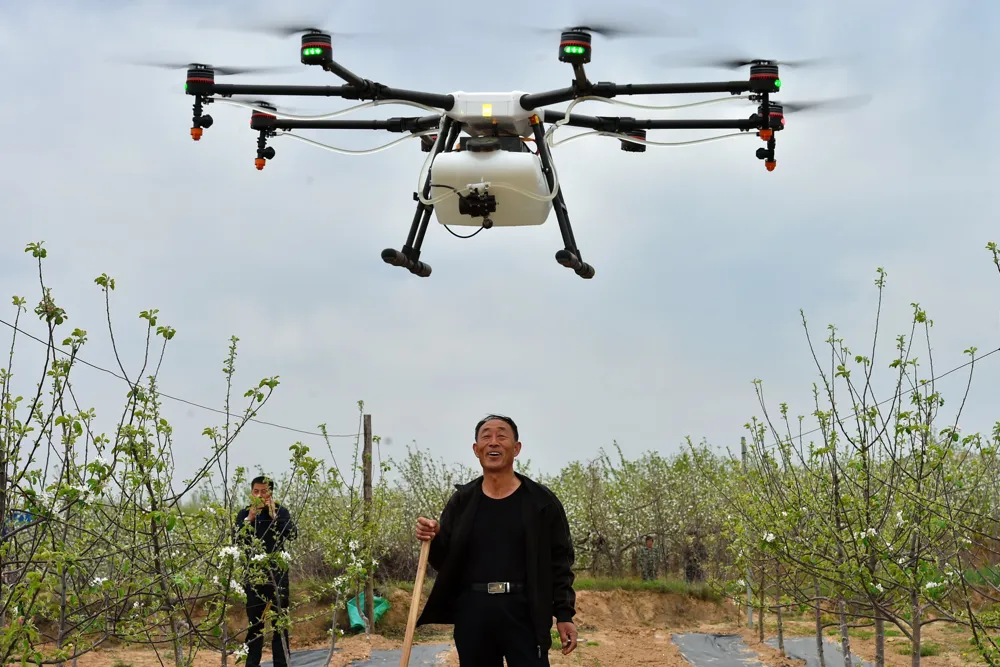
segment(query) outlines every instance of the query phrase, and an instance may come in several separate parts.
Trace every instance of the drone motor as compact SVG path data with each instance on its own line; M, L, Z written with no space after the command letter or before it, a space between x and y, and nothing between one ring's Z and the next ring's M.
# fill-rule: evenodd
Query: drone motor
M645 152L647 148L646 145L624 139L620 139L621 146L621 150L627 152ZM642 129L636 129L625 133L626 135L635 139L645 140L647 135L646 130Z
M332 61L332 40L331 35L318 30L310 30L303 35L301 39L301 50L300 59L303 64L314 66L322 66Z
M568 63L572 65L582 65L590 63L592 51L592 38L590 32L585 28L577 28L562 32L559 47L559 61Z

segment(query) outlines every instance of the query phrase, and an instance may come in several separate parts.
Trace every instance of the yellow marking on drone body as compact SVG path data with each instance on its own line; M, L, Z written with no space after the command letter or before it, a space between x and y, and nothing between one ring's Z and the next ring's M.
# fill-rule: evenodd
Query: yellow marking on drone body
M483 103L482 106L482 117L492 117L492 103Z

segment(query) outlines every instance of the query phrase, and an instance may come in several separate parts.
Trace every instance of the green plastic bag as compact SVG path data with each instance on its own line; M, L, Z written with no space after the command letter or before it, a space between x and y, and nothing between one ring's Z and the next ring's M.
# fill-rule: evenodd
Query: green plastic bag
M365 626L361 615L358 610L357 604L360 598L360 604L364 609L365 601L365 596L363 592L358 596L353 596L348 599L347 604L347 610L352 630L363 630ZM374 598L374 616L373 625L378 622L381 618L390 608L389 600L376 596Z

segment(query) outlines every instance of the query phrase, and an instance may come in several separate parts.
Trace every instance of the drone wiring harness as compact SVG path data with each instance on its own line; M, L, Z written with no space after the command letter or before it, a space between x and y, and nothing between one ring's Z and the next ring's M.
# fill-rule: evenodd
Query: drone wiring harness
M635 144L662 147L682 147L717 141L729 138L755 136L742 132L732 133L676 142L655 141L622 133L595 130L578 133L559 141L554 140L555 132L569 123L571 109L584 102L598 102L624 107L664 111L691 108L740 100L750 100L749 95L733 95L683 104L665 105L648 105L594 96L583 96L572 101L565 110L564 118L550 125L544 137L550 149L589 136L604 136ZM368 102L331 112L307 115L295 114L256 104L216 96L212 101L249 109L259 113L290 120L322 120L336 118L358 111L379 106L404 105L427 111L440 111L432 107L403 100L393 99ZM349 149L335 146L314 140L289 131L277 130L273 136L291 138L325 150L344 155L368 155L378 153L401 144L408 140L437 134L437 130L432 129L413 133L379 146L365 149ZM428 206L433 206L447 200L470 192L475 184L471 184L465 188L452 189L434 198L427 198L420 192L422 183L431 169L437 153L431 152L425 160L419 172L417 194L419 201ZM541 195L501 182L490 182L489 187L497 189L505 189L538 201L552 201L558 194L558 172L553 165L555 183L550 194ZM448 114L440 114L441 121Z
M450 231L449 225L475 226L481 218L481 227L541 225L554 213L563 245L554 258L585 280L595 277L594 266L584 261L570 222L566 200L553 156L554 148L593 135L618 140L621 151L643 154L649 147L687 147L741 136L757 138L765 144L754 152L769 173L776 169L776 135L785 129L785 114L831 103L782 103L773 98L781 91L780 66L798 64L770 59L731 59L711 62L711 66L750 70L745 77L719 81L652 83L620 83L590 80L586 68L593 55L592 34L624 34L620 27L584 25L559 30L558 59L573 68L571 85L539 92L456 92L447 94L396 88L358 76L333 58L333 33L316 27L274 27L276 36L300 35L299 62L339 77L341 85L268 85L219 83L216 77L251 73L262 69L220 67L199 63L163 66L186 69L185 93L193 99L190 135L197 142L214 122L203 107L218 102L250 109L250 129L257 134L255 166L260 171L276 154L268 140L282 136L342 155L372 155L416 138L426 157L418 173L414 214L402 249L387 248L380 253L383 261L421 277L431 276L431 267L421 259L422 246L432 214ZM582 103L591 102L644 111L677 111L736 100L749 101L757 106L746 117L705 119L586 116L573 111ZM298 130L382 130L404 135L394 141L370 148L348 149L303 136ZM327 113L302 114L280 109L268 99L274 96L324 97L359 101L353 106ZM376 119L344 119L340 118L368 108L405 104L427 115ZM616 98L635 96L706 94L722 97L680 104L641 104ZM728 133L686 140L656 141L646 136L652 130L714 130ZM556 132L568 126L582 131L557 140ZM566 103L564 111L550 108ZM514 192L514 197L496 191Z

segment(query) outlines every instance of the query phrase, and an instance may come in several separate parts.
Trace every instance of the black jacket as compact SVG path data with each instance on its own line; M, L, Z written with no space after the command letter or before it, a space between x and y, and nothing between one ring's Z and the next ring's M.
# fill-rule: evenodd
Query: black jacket
M234 543L243 548L245 555L255 540L260 542L265 553L272 554L284 550L286 542L297 538L297 529L287 508L276 503L277 517L272 519L269 508L266 507L259 511L253 522L248 522L249 507L242 508L236 516L234 530ZM266 581L270 583L277 582L280 587L288 588L288 570L274 566L267 574Z
M574 561L574 551L565 510L555 494L548 488L520 474L516 474L527 492L527 502L523 503L526 534L527 564L527 591L533 622L540 646L550 648L553 617L559 622L571 622L575 614L574 574L571 568ZM465 555L469 532L478 506L483 480L482 476L466 484L457 486L439 518L440 531L431 542L428 561L439 574L416 625L455 623L454 604L461 587L461 563Z

